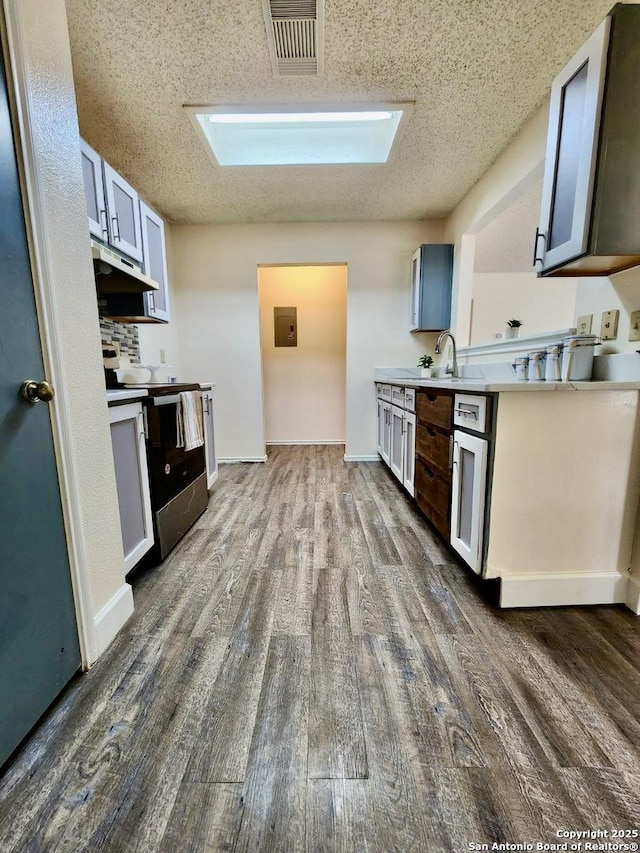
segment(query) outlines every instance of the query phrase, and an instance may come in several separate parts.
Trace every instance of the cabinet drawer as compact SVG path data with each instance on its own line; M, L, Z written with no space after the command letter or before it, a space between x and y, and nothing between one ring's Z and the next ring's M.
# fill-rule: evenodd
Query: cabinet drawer
M449 510L451 483L450 477L439 474L427 465L418 457L416 461L415 482L415 491L437 512L448 517Z
M430 392L419 392L417 396L417 413L418 419L447 429L451 429L452 404L452 396L441 392Z
M404 387L396 386L391 386L391 400L394 405L404 408L405 402L405 391Z
M431 426L419 424L416 431L416 451L429 466L436 469L440 473L448 476L450 471L450 454L451 436Z
M436 511L420 493L416 493L416 500L419 508L446 540L448 543L450 536L450 521L448 513L443 514Z

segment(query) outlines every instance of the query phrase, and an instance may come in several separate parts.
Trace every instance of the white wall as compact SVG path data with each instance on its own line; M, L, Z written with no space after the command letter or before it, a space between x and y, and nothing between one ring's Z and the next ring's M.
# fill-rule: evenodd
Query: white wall
M574 325L576 302L577 281L573 279L540 279L533 273L473 273L473 305L471 329L471 345L496 343L496 334L504 335L506 320L518 318L523 324L519 334L526 336L567 328Z
M607 341L597 349L597 354L633 353L640 348L640 341L628 341L630 325L630 313L640 309L640 267L622 272L610 277L579 278L576 300L576 316L593 314L593 322L592 331L596 334L600 334L602 312L614 309L620 310L618 335L615 340Z
M258 270L265 426L266 443L343 443L345 439L346 393L346 339L347 267L343 265L314 266L262 267ZM274 310L276 306L297 308L297 347L276 347L274 333Z
M35 181L30 194L39 242L35 274L43 280L43 292L50 307L51 331L57 342L57 359L45 358L48 371L56 377L57 392L52 407L52 417L64 439L57 447L59 461L65 455L69 477L63 477L63 501L69 536L75 541L78 567L89 580L89 620L120 593L120 601L132 604L129 587L124 584L124 568L115 479L107 413L96 297L87 225L76 108L64 0L6 0L5 5L15 51L20 51L22 59L15 55L15 68L25 84L24 113L29 124ZM120 626L116 617L112 625L115 631ZM111 639L102 632L103 643Z
M435 335L411 335L408 331L411 254L422 242L439 242L442 238L441 222L368 222L364 223L310 223L270 225L173 226L175 304L180 318L180 348L183 374L216 381L218 444L221 458L259 459L264 457L264 443L257 275L257 265L346 263L348 267L346 455L376 457L375 402L372 373L375 367L415 365L421 353L433 349Z

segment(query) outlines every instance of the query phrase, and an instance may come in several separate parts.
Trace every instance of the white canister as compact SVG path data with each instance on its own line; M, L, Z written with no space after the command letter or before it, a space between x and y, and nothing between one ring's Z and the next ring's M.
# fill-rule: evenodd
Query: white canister
M576 335L563 338L562 377L563 381L582 381L591 379L595 345L599 343L596 335Z
M528 372L529 356L519 356L514 359L512 366L516 376L516 380L520 381L524 381L528 380Z
M528 377L530 381L545 381L545 363L546 351L542 350L543 351L533 351L528 354L529 359L528 368Z
M563 345L561 341L546 347L545 376L545 381L558 382L562 380L562 357Z

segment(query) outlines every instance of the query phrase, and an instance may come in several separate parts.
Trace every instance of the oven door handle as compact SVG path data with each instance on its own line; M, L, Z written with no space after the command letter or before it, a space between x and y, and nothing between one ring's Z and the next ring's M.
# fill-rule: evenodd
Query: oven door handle
M179 403L181 399L179 393L174 395L166 395L148 398L150 403L154 406L159 406L170 405Z

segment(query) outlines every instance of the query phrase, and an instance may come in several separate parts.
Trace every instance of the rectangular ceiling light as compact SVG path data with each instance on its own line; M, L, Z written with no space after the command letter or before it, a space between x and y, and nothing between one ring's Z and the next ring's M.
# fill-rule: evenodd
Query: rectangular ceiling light
M399 128L412 104L397 104L387 104L311 107L307 105L251 109L246 107L186 107L202 139L219 166L268 166L379 163L387 162Z

